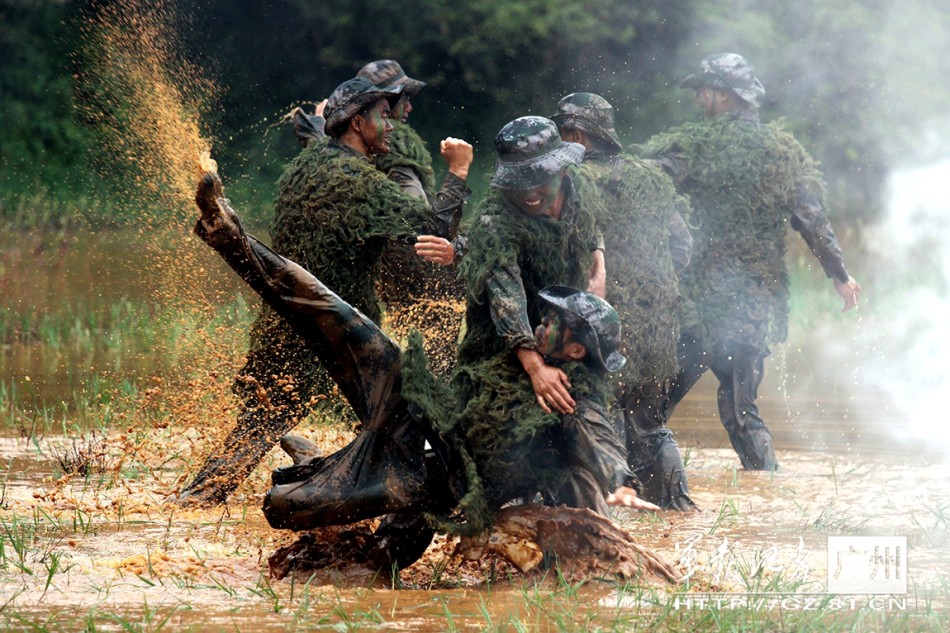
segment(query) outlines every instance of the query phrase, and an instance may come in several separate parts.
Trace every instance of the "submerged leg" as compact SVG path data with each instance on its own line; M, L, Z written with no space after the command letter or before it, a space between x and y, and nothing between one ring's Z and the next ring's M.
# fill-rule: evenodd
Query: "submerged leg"
M678 447L670 430L666 425L663 409L666 398L666 390L663 385L653 384L631 389L629 394L620 399L625 423L629 466L641 485L641 497L664 508L684 511L696 509L696 505L689 496L684 464Z
M764 355L749 346L738 346L715 355L712 368L720 383L718 402L721 420L728 433L732 444L744 468L748 470L777 470L778 464L775 455L770 432L760 416L756 403L757 391L762 379L764 370Z

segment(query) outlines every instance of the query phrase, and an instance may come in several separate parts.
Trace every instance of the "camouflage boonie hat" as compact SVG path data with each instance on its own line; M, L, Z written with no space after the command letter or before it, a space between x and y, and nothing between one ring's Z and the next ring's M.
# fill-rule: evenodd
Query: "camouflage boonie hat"
M597 94L586 92L580 92L567 95L560 100L557 106L558 113L550 117L560 129L565 130L578 129L592 136L618 151L622 151L623 147L614 128L614 111L612 105L605 99Z
M367 105L383 98L387 99L390 106L394 106L401 96L403 88L399 86L388 88L380 88L374 85L368 79L358 77L346 81L336 87L329 97L323 113L325 118L324 130L328 135L333 136L333 129L348 121Z
M539 297L547 304L553 307L566 317L566 323L573 331L575 336L583 343L598 366L609 372L619 371L627 361L619 351L621 332L621 324L617 312L607 301L591 293L566 286L551 286L540 290Z
M547 118L536 116L525 116L514 120L505 125L497 134L494 141L498 157L498 162L491 183L495 188L522 190L535 188L547 182L564 167L570 164L577 165L582 161L585 149L582 145L563 141L554 122Z
M403 86L403 94L410 96L417 94L427 83L407 76L400 64L394 60L388 59L383 59L368 63L357 73L357 77L365 78L378 87L383 88L397 86Z
M695 90L705 87L721 89L729 89L736 93L740 98L755 107L759 107L766 91L760 81L756 78L752 67L744 57L734 53L721 53L706 57L701 63L699 72L691 75L682 82L681 87L691 88Z

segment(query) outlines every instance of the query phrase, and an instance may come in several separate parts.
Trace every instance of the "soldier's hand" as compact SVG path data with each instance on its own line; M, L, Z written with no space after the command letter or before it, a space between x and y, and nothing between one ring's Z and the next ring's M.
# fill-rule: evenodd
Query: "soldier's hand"
M328 101L327 99L323 99L323 100L316 104L315 111L315 116L323 116L323 113Z
M857 281L850 277L846 283L835 279L834 280L835 291L841 296L844 301L844 305L843 312L847 311L855 307L859 302L861 291L861 286Z
M552 413L552 409L562 414L569 414L574 412L575 403L568 390L571 385L567 374L558 368L547 365L540 354L536 351L525 348L518 348L516 353L525 370L529 375L538 404L547 413Z
M661 511L660 507L653 503L639 498L635 489L625 486L621 486L607 496L606 500L607 506L626 507L640 511Z
M464 180L467 178L468 171L473 159L473 147L467 141L449 137L441 141L440 146L441 154L448 165L449 171Z
M416 254L427 261L437 264L446 266L454 263L455 255L455 249L451 242L443 238L432 235L419 235L414 246Z

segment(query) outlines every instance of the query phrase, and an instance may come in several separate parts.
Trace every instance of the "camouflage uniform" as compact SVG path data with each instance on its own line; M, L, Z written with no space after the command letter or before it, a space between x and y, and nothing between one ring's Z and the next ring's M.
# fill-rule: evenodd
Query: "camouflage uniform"
M382 251L390 239L411 239L420 232L450 236L457 222L466 193L458 188L459 179L446 179L433 211L424 203L400 193L399 187L377 170L371 160L332 138L327 144L309 144L282 174L271 230L273 248L318 275L348 302L374 322L379 322L381 314L375 287ZM251 331L251 343L246 362L233 387L244 405L235 428L226 439L222 450L211 455L182 496L205 496L214 501L223 501L277 441L311 411L321 397L335 390L318 358L280 316L265 304ZM362 106L382 98L398 98L399 91L380 91L363 79L353 79L336 88L327 107L326 129L330 134L336 126L344 125ZM340 412L340 399L333 398L319 405Z
M612 377L618 404L616 413L623 418L617 427L623 429L628 452L628 462L635 475L642 497L663 507L685 510L695 507L689 496L681 455L665 422L664 407L668 385L676 373L676 345L678 338L676 315L678 288L676 273L688 264L693 243L683 217L688 211L688 202L676 193L673 183L656 164L622 153L622 145L615 131L613 108L604 98L592 93L575 93L562 98L553 119L563 134L576 129L585 133L593 146L585 152L584 167L606 200L606 214L598 220L604 228L607 276L606 298L617 310L625 327L621 350L629 362Z
M529 189L550 180L563 167L581 162L583 147L561 141L553 123L540 117L524 117L506 125L495 139L500 159L491 190L479 208L468 234L468 246L459 270L468 287L465 334L461 343L455 381L464 409L454 422L475 459L485 496L493 507L517 497L531 498L539 490L565 490L574 479L560 460L581 446L563 435L578 427L601 440L590 440L602 455L612 455L625 468L622 449L606 417L606 382L581 363L569 363L563 368L571 378L573 396L578 405L572 417L545 413L537 404L531 382L513 352L520 347L535 348L532 324L540 321L546 306L538 291L553 284L586 287L593 260L592 252L603 245L595 221L601 201L595 189L571 167L561 184L566 198L559 219L525 213L505 197L504 189ZM595 494L573 499L572 503L604 511L603 499L618 482L611 482ZM462 502L469 515L477 517L480 510ZM590 471L597 471L596 462L587 464Z
M446 514L459 496L451 481L467 474L463 465L472 458L462 442L454 442L463 449L455 454L441 437L460 440L447 430L455 424L447 419L457 414L458 402L449 385L428 374L415 336L407 355L373 323L300 266L282 257L245 233L220 191L220 181L208 174L202 181L196 200L203 214L194 229L301 336L309 349L323 360L366 428L351 444L331 455L274 471L275 485L264 499L264 513L272 527L299 530L345 523L393 512L416 518L399 524L387 523L376 533L378 543L367 545L388 550L389 562L404 566L422 554L433 532L421 519L424 510ZM488 471L499 480L489 481L490 505L496 508L511 497L544 490L552 501L580 506L593 500L603 506L604 488L613 489L626 473L620 444L613 436L613 453L606 452L596 430L611 429L599 403L581 400L576 414L545 430L541 438L521 437L508 455L531 457L563 475L555 479L530 478L521 486L511 487L505 472ZM580 363L567 363L566 370L581 382L622 365L624 358L616 351L621 327L615 311L603 299L568 288L557 287L542 290L539 296L548 309L562 313L588 352L588 370L580 371ZM436 448L437 456L424 460L423 444L426 439ZM481 482L473 470L467 497L481 489ZM516 460L514 473L533 472ZM476 522L473 526L484 529L486 522Z
M454 365L462 319L464 288L456 279L454 269L428 262L416 255L412 244L391 242L384 253L379 285L380 297L385 304L386 327L396 338L405 340L413 327L426 333L425 346L429 364L438 374L447 375ZM434 190L435 180L432 157L423 140L411 126L401 120L394 120L389 153L377 157L377 168L399 185L403 193L431 203L435 202ZM357 74L381 88L402 86L404 95L411 98L425 86L424 82L407 76L399 63L393 60L383 59L366 64ZM459 188L467 192L464 182L459 179Z
M787 335L788 279L785 263L785 233L789 224L801 234L829 276L846 283L849 277L833 231L822 209L823 180L813 160L799 143L777 124L761 125L756 110L765 91L746 60L736 54L720 54L704 59L699 72L687 78L682 85L695 89L709 87L734 92L748 107L728 111L698 123L687 124L655 137L642 146L642 154L659 159L694 207L691 218L695 240L692 261L681 277L681 290L688 301L682 314L679 374L673 386L668 414L709 367L720 381L718 401L721 419L745 469L773 469L777 467L770 433L760 417L755 402L769 346L784 341Z

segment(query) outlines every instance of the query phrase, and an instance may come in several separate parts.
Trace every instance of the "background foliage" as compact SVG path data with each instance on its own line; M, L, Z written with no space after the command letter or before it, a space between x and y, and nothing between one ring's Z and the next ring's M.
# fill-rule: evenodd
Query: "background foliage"
M276 123L292 105L317 101L371 59L390 57L400 60L409 73L430 83L416 100L412 123L432 145L447 134L468 139L476 145L476 190L485 186L484 173L493 165L491 137L507 120L525 114L551 114L560 95L582 89L605 95L617 108L618 130L627 143L641 142L660 130L698 116L689 92L677 87L705 55L728 49L749 57L768 91L762 118L785 117L790 128L824 165L835 222L856 225L876 219L880 211L884 177L895 159L905 157L950 104L950 92L942 81L950 26L947 8L921 0L897 4L879 0L588 0L582 3L570 0L404 0L398 3L373 0L274 0L267 2L208 0L199 5L173 0L185 55L222 88L219 106L201 114L214 139L214 154L240 199L250 199L259 219L266 218L277 175L298 149L288 126ZM4 127L0 149L0 214L17 222L58 221L63 214L91 214L108 221L109 178L95 170L96 127L76 114L76 100L83 98L73 81L87 62L81 51L80 25L104 3L74 0L0 0L0 98Z

